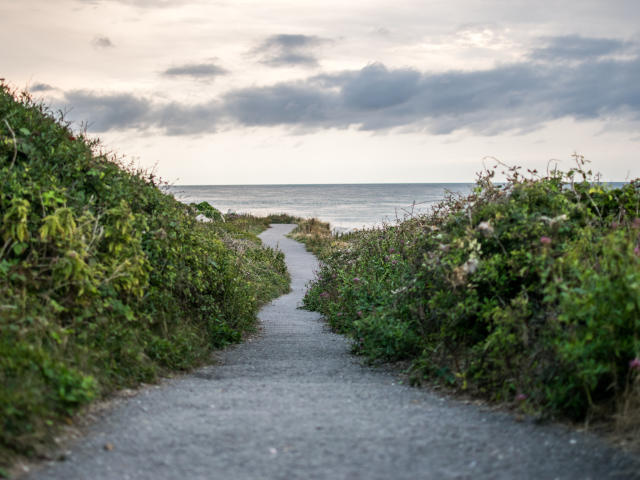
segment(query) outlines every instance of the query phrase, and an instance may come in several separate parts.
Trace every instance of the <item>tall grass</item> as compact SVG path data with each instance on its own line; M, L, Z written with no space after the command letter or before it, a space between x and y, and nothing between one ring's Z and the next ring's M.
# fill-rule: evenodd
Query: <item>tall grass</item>
M332 244L333 238L329 223L323 222L316 218L304 219L301 218L296 220L297 226L290 232L289 237L304 244L308 250L322 257L324 251Z

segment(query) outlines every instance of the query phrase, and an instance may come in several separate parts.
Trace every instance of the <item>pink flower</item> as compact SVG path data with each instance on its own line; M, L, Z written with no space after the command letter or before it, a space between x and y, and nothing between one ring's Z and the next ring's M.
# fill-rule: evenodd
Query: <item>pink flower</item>
M550 238L546 236L542 236L541 238L540 236L540 242L544 245L550 245L552 241L551 238Z
M393 253L391 254L395 253L395 249L392 247L390 248L389 249L389 253Z
M357 313L358 317L362 317L363 315L362 311L357 311Z
M636 357L629 362L629 368L633 370L640 370L640 358Z
M360 283L360 281L361 281L359 277L354 277L353 279L353 283Z
M395 259L391 261L392 265L395 265L399 262Z
M640 245L636 245L634 249L634 253L636 256L640 256Z
M523 402L524 401L528 398L526 394L522 393L520 393L516 395L515 400L519 402Z

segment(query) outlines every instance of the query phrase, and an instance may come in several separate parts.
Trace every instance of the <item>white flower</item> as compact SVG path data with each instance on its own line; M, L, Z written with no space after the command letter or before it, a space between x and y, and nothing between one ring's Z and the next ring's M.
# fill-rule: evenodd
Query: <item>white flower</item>
M563 221L566 221L568 218L566 214L561 214L561 215L551 218L547 216L540 216L540 220L541 220L547 223L551 226L552 226Z
M489 236L493 234L494 233L494 229L492 225L488 221L484 221L479 224L478 223L477 230L478 230L483 233L484 236Z
M473 274L477 269L479 265L479 261L476 257L471 257L465 263L462 267L464 272L467 274Z

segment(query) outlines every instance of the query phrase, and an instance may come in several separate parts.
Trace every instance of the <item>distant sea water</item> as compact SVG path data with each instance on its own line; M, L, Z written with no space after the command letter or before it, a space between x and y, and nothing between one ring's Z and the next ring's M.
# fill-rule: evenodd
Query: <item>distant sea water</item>
M285 213L302 217L315 217L330 223L336 231L346 231L358 228L377 226L387 223L394 223L410 215L424 212L444 198L448 191L465 195L471 192L474 183L412 183L410 184L334 184L312 185L244 185L180 186L169 186L169 191L178 200L186 203L206 201L224 213L228 212L245 213L261 216L273 213Z

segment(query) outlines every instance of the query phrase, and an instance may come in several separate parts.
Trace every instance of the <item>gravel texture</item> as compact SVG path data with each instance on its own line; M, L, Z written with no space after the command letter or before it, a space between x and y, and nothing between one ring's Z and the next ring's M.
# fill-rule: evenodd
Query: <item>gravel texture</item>
M284 237L294 225L275 225L260 236L267 245L278 246L285 254L292 277L292 292L264 307L260 314L262 334L221 354L221 362L146 390L123 402L93 424L83 439L77 442L64 461L51 461L28 477L35 479L235 479L581 479L636 478L640 469L631 456L608 446L594 436L555 425L538 426L530 422L518 422L508 413L499 413L402 384L395 373L363 366L359 359L349 354L349 340L330 332L316 313L297 309L316 265L314 257L300 244Z

